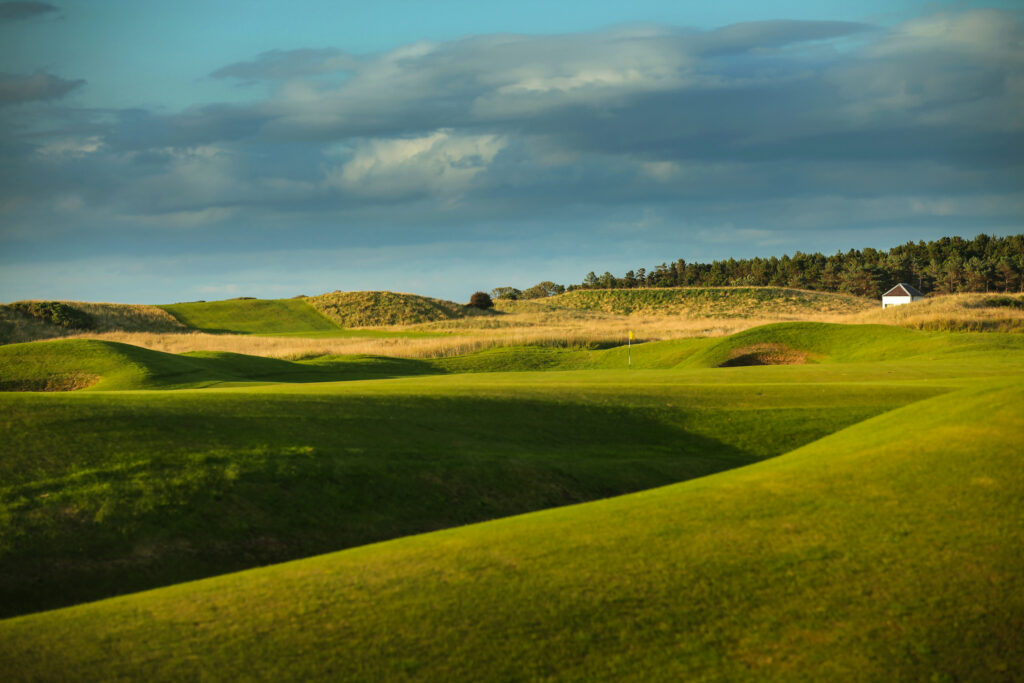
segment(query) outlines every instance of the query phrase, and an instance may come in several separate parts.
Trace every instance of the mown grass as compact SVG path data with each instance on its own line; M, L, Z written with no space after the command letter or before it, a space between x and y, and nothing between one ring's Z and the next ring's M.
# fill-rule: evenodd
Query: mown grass
M533 373L516 373L521 381L502 383L500 374L410 378L406 380L245 387L223 390L0 395L0 482L0 602L5 614L36 610L450 526L658 486L768 458L881 411L934 394L943 388L899 385L862 387L816 386L701 387L653 382L613 372L628 388L605 384L607 372L591 372L599 382L592 386L578 373L561 373L562 383L530 383Z
M428 534L150 592L0 622L0 655L11 679L51 678L72 672L80 680L218 678L333 680L1014 680L1024 676L1024 531L1019 514L1024 477L1016 444L1024 437L1024 390L1018 380L998 380L903 407L855 425L776 459L652 491ZM735 368L708 372L738 376L769 372L783 383L794 368Z
M265 300L261 299L234 299L222 301L182 303L160 306L187 327L197 330L216 333L267 334L298 333L332 333L338 331L339 326L321 314L304 299Z

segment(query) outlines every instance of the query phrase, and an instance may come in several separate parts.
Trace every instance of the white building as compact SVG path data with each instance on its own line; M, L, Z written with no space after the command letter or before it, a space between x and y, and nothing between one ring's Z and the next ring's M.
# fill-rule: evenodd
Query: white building
M890 306L907 304L924 299L925 297L921 292L909 284L905 283L899 283L883 294L882 299L882 309Z

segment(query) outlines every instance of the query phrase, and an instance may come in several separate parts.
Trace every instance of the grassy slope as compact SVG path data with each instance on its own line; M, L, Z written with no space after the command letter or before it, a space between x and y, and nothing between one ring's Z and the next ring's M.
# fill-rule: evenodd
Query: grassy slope
M686 288L659 288L620 290L576 290L549 298L518 301L497 300L496 308L505 311L533 310L537 308L574 309L624 314L683 314L693 317L755 317L773 315L817 313L822 314L847 313L869 310L877 305L875 301L844 294L771 287L690 287Z
M879 412L942 391L942 387L893 385L844 386L692 386L683 378L672 384L621 371L560 373L561 383L532 383L533 373L515 373L516 382L500 382L505 375L456 375L389 381L266 386L214 391L81 392L74 394L0 394L0 604L4 614L40 609L439 528L633 491L691 478L771 457Z
M7 390L38 390L50 385L60 386L62 379L71 380L82 377L100 380L90 388L100 390L119 390L123 389L197 387L229 381L287 381L296 382L337 380L364 376L367 364L357 360L329 366L295 363L282 360L228 353L198 352L185 355L168 354L116 342L75 339L6 345L0 348L0 388Z
M208 332L226 332L248 334L270 334L338 331L338 326L322 315L304 299L263 300L259 299L236 299L214 302L180 303L160 307L189 327Z
M955 392L876 417L776 459L698 480L610 500L500 520L52 612L0 622L0 657L15 680L74 673L79 679L236 677L338 680L483 680L556 677L562 680L743 680L1013 680L1024 676L1024 528L1019 515L1024 476L1019 450L1006 447L1024 438L1024 389L1016 381Z

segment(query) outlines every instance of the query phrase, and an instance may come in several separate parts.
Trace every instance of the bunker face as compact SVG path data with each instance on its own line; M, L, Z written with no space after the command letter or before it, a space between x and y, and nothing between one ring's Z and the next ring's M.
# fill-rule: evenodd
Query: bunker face
M769 365L799 365L807 363L810 356L808 352L792 349L780 344L759 344L746 347L735 349L729 359L719 365L719 367L735 367Z

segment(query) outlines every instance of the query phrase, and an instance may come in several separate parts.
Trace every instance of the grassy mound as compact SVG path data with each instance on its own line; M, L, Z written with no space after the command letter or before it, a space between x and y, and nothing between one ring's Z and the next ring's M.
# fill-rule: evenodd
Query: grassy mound
M100 303L44 301L27 301L0 305L0 344L18 343L66 336L86 331L101 332L125 331L130 332L169 332L184 331L186 327L166 312L154 306Z
M487 315L483 311L449 301L409 294L384 291L360 291L356 292L336 292L324 294L306 299L316 310L343 327L365 327L395 325L403 325L462 318L472 315Z
M548 298L519 301L498 300L495 305L499 310L512 311L544 309L572 309L624 314L661 315L684 315L688 317L757 317L816 314L843 314L869 310L878 304L870 300L844 294L771 287L694 287L690 288L646 288L623 290L575 290Z
M229 353L201 352L179 355L154 351L116 342L79 339L69 339L0 346L0 391L56 391L88 387L99 390L194 388L227 382L305 382L330 381L371 376L387 376L386 368L376 373L373 366L357 359L325 366ZM91 378L90 382L75 381L75 378ZM414 366L401 374L414 374Z
M1014 680L1023 676L1024 532L1019 517L1024 476L1014 444L1024 437L1024 390L1017 383L963 390L890 412L764 463L657 490L415 537L77 607L0 622L0 655L14 679L49 678L72 671L82 680L153 677L179 679L208 675L315 680L498 680L526 678L667 680L822 679L895 680Z
M953 355L961 359L996 356L1010 361L1024 352L1024 336L1013 334L980 335L967 333L926 332L882 325L842 325L823 323L779 323L757 327L726 337L706 340L703 346L683 361L685 367L721 367L743 354L759 348L773 349L782 354L790 354L803 363L869 363L910 359L925 359L934 360Z
M0 348L0 391L27 391L64 390L92 386L115 389L150 386L164 376L180 378L195 377L197 370L189 358L151 351L128 345L109 342L74 339L8 345ZM77 381L76 378L89 378L90 381Z
M296 334L338 331L338 326L322 315L304 299L265 300L261 299L233 299L224 301L183 303L160 306L186 326L205 332L247 334Z

